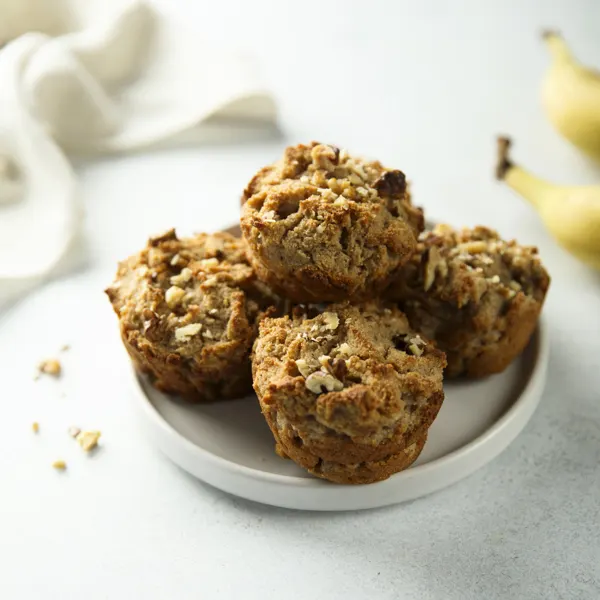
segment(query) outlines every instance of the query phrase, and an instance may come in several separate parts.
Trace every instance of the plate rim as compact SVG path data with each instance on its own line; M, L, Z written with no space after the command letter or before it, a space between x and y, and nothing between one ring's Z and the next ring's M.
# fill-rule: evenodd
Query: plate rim
M371 488L392 482L396 483L402 477L426 476L428 472L443 469L449 469L498 437L518 419L527 405L531 404L529 414L514 430L509 432L506 438L496 450L486 459L453 480L430 491L435 491L453 483L471 474L500 454L520 433L531 417L541 398L546 374L550 348L547 322L545 317L541 316L535 331L529 343L535 343L533 364L524 387L509 409L487 429L478 436L463 446L431 461L397 473L385 481L365 486L334 484L315 477L300 477L291 475L277 474L243 465L217 455L189 440L164 418L145 393L140 376L133 367L130 370L132 386L145 416L154 428L191 453L199 460L205 461L208 465L235 477L252 480L261 484L275 485L293 489L317 490L321 493L336 493L343 490ZM160 450L181 467L181 462L173 458L174 452L170 452L159 442ZM192 472L194 476L216 487L220 486ZM374 505L376 507L403 501L401 500L392 501ZM255 495L241 496L257 501L267 503L263 500L257 500ZM229 493L240 495L227 489ZM425 494L417 494L415 498Z

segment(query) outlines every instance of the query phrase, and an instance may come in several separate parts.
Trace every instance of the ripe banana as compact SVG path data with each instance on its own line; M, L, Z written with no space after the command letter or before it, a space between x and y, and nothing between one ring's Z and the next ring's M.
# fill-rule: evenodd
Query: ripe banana
M600 72L581 65L571 54L564 40L558 32L544 32L543 38L552 56L552 63L545 77L542 88L542 103L549 119L554 126L565 138L594 159L600 161Z
M530 202L540 215L546 227L561 246L585 263L600 270L600 186L574 186L554 185L535 176L512 162L509 156L510 139L499 137L498 142L498 160L496 170L496 176L524 198Z

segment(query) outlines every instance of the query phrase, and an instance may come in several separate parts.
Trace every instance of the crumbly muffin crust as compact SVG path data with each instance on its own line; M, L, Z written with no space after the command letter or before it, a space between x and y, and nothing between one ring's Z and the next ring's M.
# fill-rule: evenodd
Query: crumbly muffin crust
M262 320L254 347L253 360L254 386L264 415L274 435L278 452L289 457L315 475L337 482L362 483L380 480L408 465L418 456L427 431L443 402L442 376L445 360L444 354L411 330L405 316L395 307L372 301L361 305L333 304L319 314L311 314L309 309L297 308L294 315Z
M371 162L350 156L346 151L333 146L315 143L287 148L281 161L260 170L249 183L243 195L242 233L247 242L249 258L259 277L284 296L295 302L313 302L351 300L374 296L389 283L391 273L407 260L416 247L416 237L423 228L422 211L412 206L404 175L401 171L385 169L379 162Z
M550 281L534 247L520 245L515 241L503 241L494 230L480 226L470 229L455 230L447 225L439 225L431 231L421 234L417 252L401 270L387 293L388 298L398 301L415 329L436 342L447 353L448 365L445 375L449 377L461 376L480 377L503 371L526 346L535 328Z
M151 376L154 386L163 391L183 396L192 401L207 401L238 397L251 392L251 370L249 356L256 332L259 313L278 301L266 286L257 280L246 259L243 241L228 234L220 233L179 239L173 229L152 239L142 251L119 264L115 281L106 292L119 319L122 339L136 367Z
M315 476L340 484L366 484L384 480L392 475L408 468L419 456L427 440L427 433L417 439L414 443L397 453L385 457L379 460L366 461L350 464L324 460L298 446L298 439L294 430L288 427L278 431L279 439L283 440L282 444L276 444L276 452L284 458L289 458ZM266 419L271 428L271 416L267 414ZM285 450L282 448L285 443Z

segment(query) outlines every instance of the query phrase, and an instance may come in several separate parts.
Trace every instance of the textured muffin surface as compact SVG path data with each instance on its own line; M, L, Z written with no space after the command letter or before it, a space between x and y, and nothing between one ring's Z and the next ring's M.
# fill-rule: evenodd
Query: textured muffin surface
M391 273L407 260L416 247L416 237L423 228L422 212L411 204L404 174L400 171L386 169L380 163L361 160L333 146L315 143L287 148L282 160L259 171L247 186L243 196L242 232L248 244L249 258L259 277L284 296L295 302L311 302L353 300L375 295L389 283Z
M424 443L427 431L443 402L442 371L445 365L445 355L410 329L406 317L395 307L371 302L359 305L335 304L314 316L298 308L292 317L268 318L261 322L253 354L254 385L265 417L274 435L279 453L289 457L315 475L338 482L363 483L380 480L410 465L417 457Z
M550 280L538 257L536 248L502 240L496 232L484 227L456 230L446 225L439 225L432 231L421 234L417 252L401 270L387 293L388 298L398 301L413 326L424 335L437 342L438 347L446 352L448 361L446 375L450 377L462 376L479 377L502 371L525 348L536 326Z
M119 318L122 339L136 367L151 376L154 386L168 393L180 394L193 401L207 401L240 396L251 391L251 372L249 355L256 333L256 321L261 311L277 301L266 286L258 281L246 259L244 246L241 240L222 233L178 239L173 229L163 235L150 239L145 249L119 264L115 281L106 291Z

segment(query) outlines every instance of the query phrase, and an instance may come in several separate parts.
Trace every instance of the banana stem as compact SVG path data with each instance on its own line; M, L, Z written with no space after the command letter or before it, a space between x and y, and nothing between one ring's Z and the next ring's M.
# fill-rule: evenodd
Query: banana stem
M499 136L497 139L497 153L496 176L497 180L503 180L505 177L508 170L514 166L508 155L511 144L511 140L506 137Z
M511 188L536 207L539 207L543 199L547 199L550 193L556 190L556 186L545 181L531 174L513 163L509 156L509 151L511 144L511 140L506 137L498 137L497 141L498 145L498 149L496 169L496 178L506 182Z
M553 58L558 62L572 62L573 58L566 43L560 33L555 31L543 31L542 37L546 44Z

